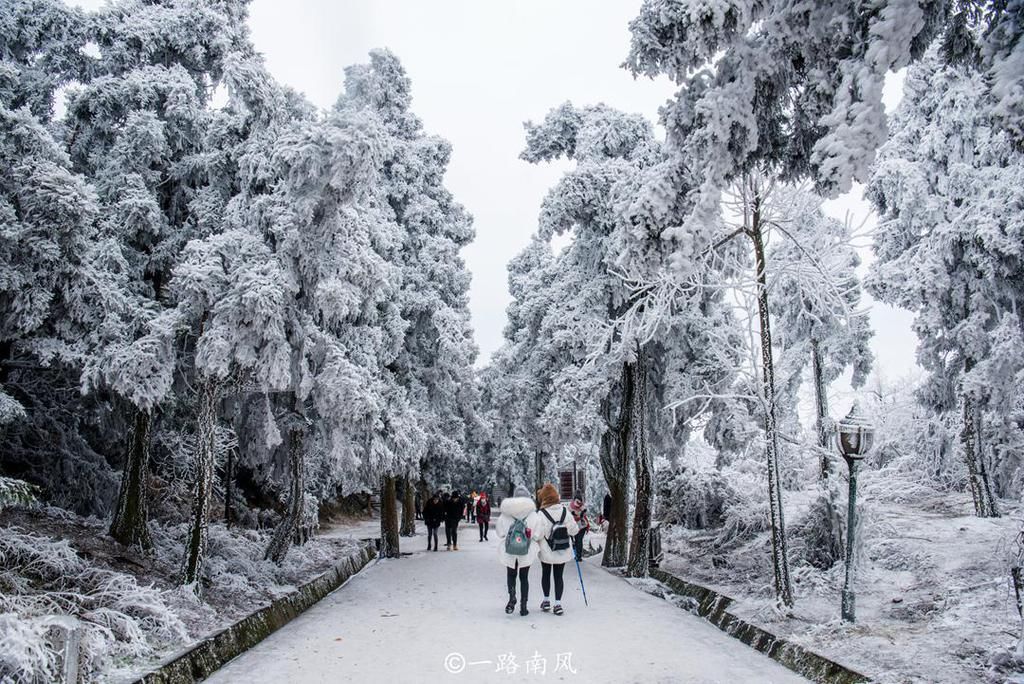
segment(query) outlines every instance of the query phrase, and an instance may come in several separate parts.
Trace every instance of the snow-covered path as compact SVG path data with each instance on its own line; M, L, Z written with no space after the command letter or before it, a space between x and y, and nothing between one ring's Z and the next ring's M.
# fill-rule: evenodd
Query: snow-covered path
M505 569L497 563L495 539L480 544L476 530L467 524L460 531L460 551L427 553L424 535L402 540L403 551L415 551L411 557L374 562L333 594L210 678L210 682L294 684L328 682L432 682L553 681L606 682L785 683L806 681L773 661L734 640L702 620L629 585L625 580L601 569L595 557L582 568L591 605L585 608L574 566L566 566L565 616L540 612L540 565L531 568L529 616L505 615ZM515 658L516 671L498 670L510 653Z

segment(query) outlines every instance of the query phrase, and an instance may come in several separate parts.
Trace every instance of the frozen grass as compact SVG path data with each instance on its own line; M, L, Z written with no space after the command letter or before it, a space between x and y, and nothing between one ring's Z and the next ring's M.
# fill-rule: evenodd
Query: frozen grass
M49 682L55 679L56 656L45 637L56 616L73 616L82 623L82 671L87 681L112 668L115 661L147 656L162 646L188 641L188 629L168 605L164 592L153 587L140 585L132 576L93 566L79 556L67 541L50 539L9 527L0 538L0 615L4 637L0 642L0 677L22 682Z
M53 624L72 617L82 621L82 666L85 683L124 677L247 614L324 571L354 549L354 542L344 539L317 539L292 549L280 567L262 559L269 533L211 525L208 553L202 581L202 601L191 590L177 586L186 526L151 523L154 551L146 555L120 546L107 536L104 521L83 519L56 508L6 512L0 524L5 524L0 539L0 681L30 684L56 681L57 653L47 636Z

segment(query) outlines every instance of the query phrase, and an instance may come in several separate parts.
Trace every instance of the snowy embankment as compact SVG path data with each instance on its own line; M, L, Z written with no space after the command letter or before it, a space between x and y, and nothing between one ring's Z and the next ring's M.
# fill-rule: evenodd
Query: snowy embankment
M823 571L801 562L800 522L805 515L814 492L786 492L787 522L792 523L791 553L796 604L790 618L774 610L768 534L763 532L722 543L723 536L715 530L687 530L677 527L665 531L666 570L734 597L739 602L730 609L738 616L868 675L878 682L950 684L972 681L1015 681L996 671L991 664L1014 645L1019 626L1004 552L1020 525L1020 510L1008 509L1000 519L984 519L973 516L969 498L963 493L940 493L918 487L898 488L869 478L861 497L860 556L855 585L857 620L853 625L840 621L840 598L844 576L843 563Z
M210 525L209 554L202 584L202 599L197 599L191 589L179 586L185 525L150 524L155 550L147 555L122 547L107 536L104 521L77 517L60 509L10 510L0 513L0 673L0 682L57 682L58 655L45 636L56 616L73 616L82 622L82 682L117 680L137 672L166 655L228 625L319 574L356 548L352 537L337 533L292 549L281 566L262 560L268 533Z

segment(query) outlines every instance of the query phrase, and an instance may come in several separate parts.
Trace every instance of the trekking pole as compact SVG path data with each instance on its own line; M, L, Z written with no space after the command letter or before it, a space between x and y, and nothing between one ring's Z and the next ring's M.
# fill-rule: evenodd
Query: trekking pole
M579 559L573 546L573 552L574 558L576 565L581 588L586 606L589 607L589 603L587 597L585 587L582 576Z

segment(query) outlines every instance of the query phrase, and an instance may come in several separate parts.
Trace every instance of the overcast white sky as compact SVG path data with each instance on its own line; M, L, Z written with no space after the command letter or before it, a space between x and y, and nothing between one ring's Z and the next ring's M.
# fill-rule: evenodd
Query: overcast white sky
M656 120L658 107L675 92L670 81L635 80L619 66L628 52L628 23L638 10L641 0L521 0L500 3L475 0L253 0L250 19L254 41L275 77L297 89L322 108L332 105L341 90L344 66L366 60L369 49L386 46L399 56L412 80L415 112L423 119L426 129L452 141L454 151L446 181L456 197L475 217L477 240L463 252L473 276L471 307L482 366L501 343L508 297L505 264L525 246L535 228L541 198L566 168L564 164L535 166L517 159L524 142L522 122L541 119L547 110L569 99L580 104L600 102ZM910 315L875 304L871 314L876 333L874 348L882 371L891 380L902 376L913 366L915 340L909 328ZM829 211L840 218L849 210L859 224L870 211L857 192L829 203ZM895 104L899 94L898 82L887 88L888 102ZM73 3L91 8L103 4L101 0L83 0Z

